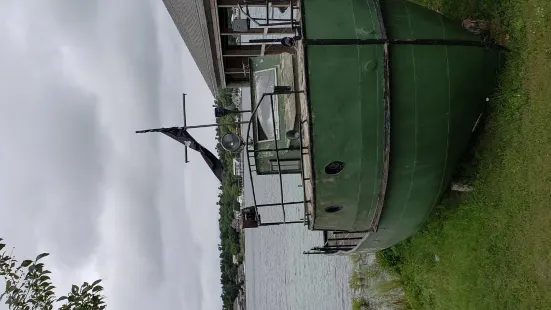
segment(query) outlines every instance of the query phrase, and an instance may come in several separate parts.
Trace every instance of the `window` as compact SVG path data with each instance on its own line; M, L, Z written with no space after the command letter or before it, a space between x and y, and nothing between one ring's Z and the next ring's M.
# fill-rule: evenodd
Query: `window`
M271 167L271 171L276 173L279 171L279 167L280 165L281 169L281 172L300 172L300 160L296 159L291 159L293 160L281 160L279 161L279 165L278 167L278 163L277 160L272 160L270 161Z
M263 70L254 73L254 79L255 99L260 106L257 111L255 120L256 122L256 135L257 141L264 141L279 140L279 124L278 101L278 97L273 95L273 115L272 112L271 101L270 96L264 97L260 103L259 101L264 93L272 93L277 82L276 68ZM276 131L274 131L274 123Z

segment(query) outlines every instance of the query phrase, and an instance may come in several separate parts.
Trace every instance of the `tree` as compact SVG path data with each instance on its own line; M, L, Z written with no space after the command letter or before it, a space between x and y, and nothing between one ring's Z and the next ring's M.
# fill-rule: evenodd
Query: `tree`
M10 310L52 310L56 308L60 310L101 310L107 308L102 294L103 288L100 284L101 280L96 280L91 284L84 282L81 286L73 285L68 294L57 298L54 292L55 286L53 285L49 276L50 272L44 268L44 264L39 261L50 254L48 253L39 254L34 260L24 260L20 263L10 254L6 254L5 245L0 237L0 275L4 277L5 281L5 292L0 295L0 302L4 301Z
M235 231L231 224L234 219L234 210L240 210L240 205L237 200L242 191L242 187L239 176L235 176L230 170L223 174L218 203L220 216L219 220L220 236L221 244L219 245L220 255L220 262L223 309L232 309L233 303L239 292L243 290L242 283L237 280L238 276L237 267L233 262L232 255L237 254L241 251L241 238L239 233ZM226 115L217 119L217 123L222 124L233 124L216 127L216 132L217 140L226 133L231 132L238 132L239 126L234 124L236 120L234 115ZM224 89L219 92L217 97L216 104L224 107L233 109L236 105L232 100L232 95L239 90ZM216 149L219 157L226 167L231 167L236 154L225 151L218 143Z

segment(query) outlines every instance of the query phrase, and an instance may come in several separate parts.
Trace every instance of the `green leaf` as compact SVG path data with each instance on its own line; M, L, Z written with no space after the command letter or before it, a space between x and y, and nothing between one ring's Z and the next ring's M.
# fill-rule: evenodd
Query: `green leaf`
M95 292L97 292L103 290L103 287L98 285L99 286L95 286L92 291Z
M43 253L39 254L36 258L35 261L37 261L49 255L49 253Z
M66 297L68 296L63 296L61 297L56 300L57 302L69 299Z
M20 266L22 267L26 267L30 266L33 262L34 261L28 260L24 260L21 264Z
M102 280L100 279L95 281L94 281L91 286L95 286L99 284Z
M46 275L42 275L39 279L42 283L42 281L50 280L50 277Z
M2 250L5 246L5 244L0 243L0 250ZM0 238L0 240L1 240L1 239Z
M71 290L73 294L77 294L79 290L78 286L74 285L72 285L72 289Z

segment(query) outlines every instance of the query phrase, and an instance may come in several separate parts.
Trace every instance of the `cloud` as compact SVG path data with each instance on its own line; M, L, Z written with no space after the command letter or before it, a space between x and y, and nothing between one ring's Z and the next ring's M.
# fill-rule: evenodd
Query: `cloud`
M182 163L183 147L160 135L136 135L133 130L180 121L179 102L185 79L199 101L213 100L193 63L183 58L190 58L161 1L87 1L81 2L57 0L44 2L3 1L0 5L0 113L0 172L0 213L5 220L0 227L0 236L17 248L17 256L32 257L43 250L52 253L47 262L54 270L56 283L61 292L74 282L103 278L110 309L215 309L221 307L217 248L218 236L216 198L217 180L204 176L207 167L187 168ZM186 194L186 183L192 177L196 196L204 192L205 197L193 198ZM211 104L201 103L187 111L191 115L202 112L201 104L208 108ZM213 130L197 135L200 142L213 137Z
M3 81L0 85L0 133L5 149L2 153L2 185L4 207L20 216L19 226L30 213L42 222L38 224L39 234L56 241L54 250L62 252L68 264L78 264L83 256L89 255L97 241L96 220L99 214L98 205L98 194L103 173L102 161L109 149L102 137L103 133L98 122L97 96L80 88L65 75L62 69L60 53L50 46L37 47L37 42L29 40L25 49L3 48L0 55L0 69ZM76 237L79 242L73 242Z

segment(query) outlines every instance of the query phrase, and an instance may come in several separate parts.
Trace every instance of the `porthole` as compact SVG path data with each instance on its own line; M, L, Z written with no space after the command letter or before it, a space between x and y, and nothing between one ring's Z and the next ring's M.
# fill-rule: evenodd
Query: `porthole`
M343 206L328 206L330 207L326 207L325 210L326 213L335 213L341 211L343 208Z
M330 175L334 175L340 173L344 168L344 162L338 161L334 161L325 166L325 173Z

